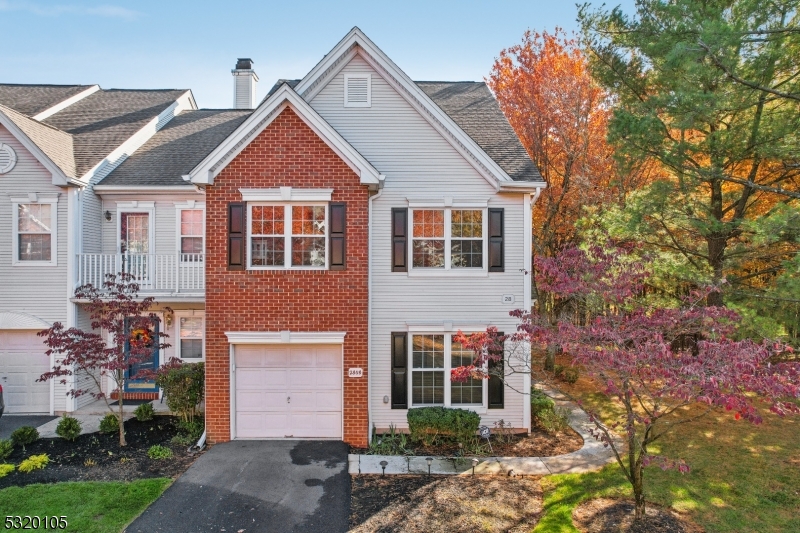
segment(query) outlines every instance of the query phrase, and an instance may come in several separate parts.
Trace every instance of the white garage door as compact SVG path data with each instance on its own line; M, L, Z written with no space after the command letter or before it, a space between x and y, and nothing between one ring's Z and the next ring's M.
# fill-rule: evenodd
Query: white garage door
M0 330L0 384L2 385L5 404L5 413L49 413L50 407L50 382L35 382L39 377L50 369L49 358L44 353L47 349L43 343L43 339L39 337L32 331L8 330Z
M236 345L235 353L235 438L342 438L342 347L338 345Z

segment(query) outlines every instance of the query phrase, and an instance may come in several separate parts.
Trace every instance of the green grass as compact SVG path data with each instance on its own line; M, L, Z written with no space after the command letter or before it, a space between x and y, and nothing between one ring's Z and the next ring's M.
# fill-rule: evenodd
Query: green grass
M11 487L0 490L0 508L3 514L2 519L6 516L66 516L68 527L65 531L88 533L118 533L137 516L165 490L172 480L164 478L136 480L130 483L116 482L73 482L49 484L38 484L21 487Z
M646 500L675 509L706 529L708 533L738 532L743 533L781 533L800 530L800 416L780 418L767 412L763 425L755 426L742 420L736 421L730 413L716 412L694 423L683 426L668 436L653 451L674 458L684 458L692 469L687 475L652 467L645 470ZM534 532L576 532L571 519L572 510L583 500L596 497L631 497L630 487L617 466L613 464L592 474L550 476L543 479L544 499L543 517ZM583 398L587 408L596 410L607 421L620 407L595 392L585 382L571 390Z

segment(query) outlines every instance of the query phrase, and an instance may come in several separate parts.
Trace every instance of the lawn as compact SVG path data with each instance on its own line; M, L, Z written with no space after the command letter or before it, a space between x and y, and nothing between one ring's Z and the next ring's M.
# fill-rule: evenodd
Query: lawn
M693 470L684 476L675 471L662 471L655 466L646 470L646 490L648 500L671 508L686 515L709 532L778 533L800 530L800 417L780 418L769 413L760 427L744 421L735 421L731 413L720 412L680 428L663 440L653 451L675 458L684 458ZM587 498L601 496L629 496L628 485L616 465L611 465L599 472L590 474L549 476L542 479L544 512L535 532L575 532L571 518L572 508ZM606 421L621 407L595 392L597 388L590 380L583 378L574 386L564 389L583 399L585 406L598 412Z
M165 490L172 480L167 478L151 478L126 483L120 482L73 482L29 485L24 487L11 487L0 490L0 507L4 520L6 516L65 516L69 526L64 531L87 533L118 533L137 516Z

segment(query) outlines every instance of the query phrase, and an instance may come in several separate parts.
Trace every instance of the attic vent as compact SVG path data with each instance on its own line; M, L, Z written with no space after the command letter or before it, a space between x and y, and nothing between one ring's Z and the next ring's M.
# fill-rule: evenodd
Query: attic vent
M344 107L371 107L371 75L367 74L344 74Z

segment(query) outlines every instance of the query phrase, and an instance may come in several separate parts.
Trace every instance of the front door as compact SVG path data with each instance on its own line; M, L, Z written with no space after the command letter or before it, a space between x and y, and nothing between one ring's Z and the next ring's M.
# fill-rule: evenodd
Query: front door
M131 335L143 336L148 339L148 343L153 347L149 358L137 362L129 366L127 371L126 380L125 391L132 392L157 392L158 388L153 380L140 379L136 379L139 372L147 370L156 370L159 365L159 327L160 321L155 320L150 327L131 332ZM126 343L125 351L129 350L129 344Z
M122 271L133 275L136 281L142 283L148 281L148 259L150 239L149 214L138 212L121 212L120 217L120 251L123 263Z

